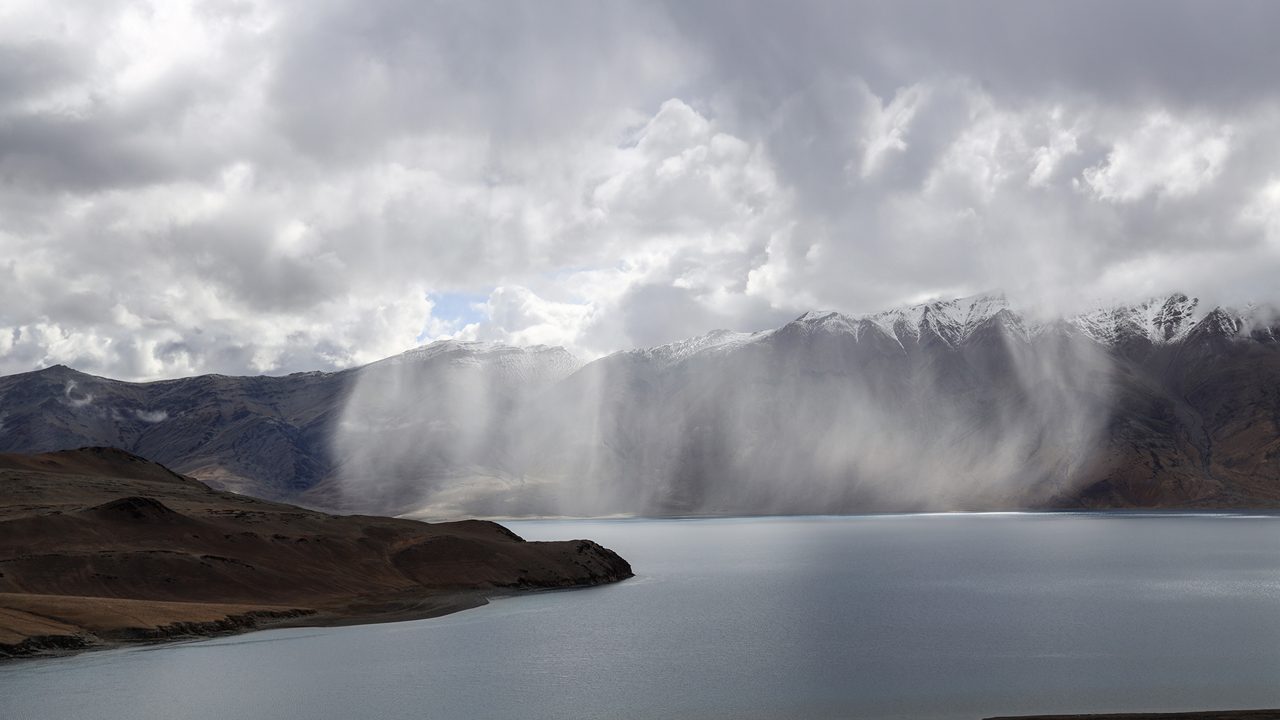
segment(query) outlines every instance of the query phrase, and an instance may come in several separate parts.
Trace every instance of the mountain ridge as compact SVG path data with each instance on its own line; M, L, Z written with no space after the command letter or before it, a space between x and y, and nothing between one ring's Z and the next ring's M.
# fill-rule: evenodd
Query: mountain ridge
M1026 322L1000 290L949 300L935 300L872 313L850 314L832 310L810 310L778 328L750 333L716 329L702 335L651 348L626 350L619 353L645 356L657 354L682 358L704 351L713 351L763 339L793 326L812 331L848 332L859 339L867 332L876 331L904 346L906 342L918 343L927 332L953 345L964 342L972 333L1002 314L1018 333L1029 338L1066 326L1111 349L1136 339L1155 344L1175 343L1185 339L1196 327L1208 322L1214 325L1215 334L1234 335L1246 328L1258 328L1265 339L1275 340L1276 311L1266 306L1252 305L1240 310L1218 305L1198 314L1199 299L1180 293L1153 297L1141 302L1100 307L1093 310L1037 322ZM1259 316L1269 316L1264 325L1258 326Z
M1275 312L1265 307L1214 308L1182 293L1045 321L1026 320L999 291L858 315L812 310L773 330L745 333L722 330L657 347L622 351L585 363L562 348L443 340L355 369L252 377L207 375L142 383L115 382L60 366L0 378L0 451L35 452L102 444L141 453L219 487L331 509L421 512L434 516L641 512L851 511L870 508L1139 506L1275 503L1280 409ZM762 473L807 477L786 501ZM897 492L873 480L875 474L896 477ZM803 434L797 428L823 418L828 425Z

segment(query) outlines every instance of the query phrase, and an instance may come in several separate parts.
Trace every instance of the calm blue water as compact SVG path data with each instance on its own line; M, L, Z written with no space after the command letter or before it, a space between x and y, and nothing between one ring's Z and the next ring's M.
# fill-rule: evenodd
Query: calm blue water
M1280 706L1280 517L1083 515L949 515L825 518L516 522L509 526L529 539L594 538L629 558L640 576L617 586L499 600L483 608L432 620L345 628L280 630L192 643L89 653L71 657L0 665L0 719L338 718L975 718L996 714Z

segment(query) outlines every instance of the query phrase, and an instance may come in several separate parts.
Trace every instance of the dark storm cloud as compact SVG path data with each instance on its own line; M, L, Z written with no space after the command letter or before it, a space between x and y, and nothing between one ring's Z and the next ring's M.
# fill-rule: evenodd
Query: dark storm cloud
M759 93L746 99L777 99L828 77L855 73L881 94L924 79L953 75L968 77L999 97L1040 97L1067 93L1121 101L1159 102L1198 107L1245 106L1277 95L1272 71L1280 59L1272 31L1280 15L1273 2L1134 1L1026 2L995 0L955 3L904 0L897 2L842 2L812 0L784 3L753 0L734 4L731 12L716 3L669 2L666 6L681 28L716 60L717 75Z
M11 106L46 90L50 85L68 82L74 79L83 71L87 58L76 54L73 50L52 42L30 42L0 46L0 107Z
M168 180L180 174L187 159L173 148L154 145L131 129L122 136L117 125L90 120L60 117L23 117L0 122L0 183L45 192L80 192L124 188Z
M651 108L684 89L671 83L665 67L674 60L660 38L673 32L663 14L630 3L575 0L550 5L533 2L486 4L400 0L372 4L341 2L301 3L282 34L283 41L269 92L284 134L310 155L367 162L366 152L425 131L470 132L481 128L492 144L547 141L583 129L628 103Z

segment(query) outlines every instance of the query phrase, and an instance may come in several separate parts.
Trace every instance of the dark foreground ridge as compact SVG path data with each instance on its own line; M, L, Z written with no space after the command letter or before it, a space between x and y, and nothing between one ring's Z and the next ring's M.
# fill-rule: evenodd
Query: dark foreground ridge
M1113 714L1056 715L992 717L984 720L1280 720L1280 709L1262 710L1202 711L1197 712L1163 713Z
M633 575L627 561L590 540L527 542L495 522L471 521L433 524L374 516L337 516L214 490L200 482L126 452L102 447L35 455L0 455L0 658L78 650L111 643L163 640L239 632L270 626L342 624L430 617L484 604L488 596L526 590L583 587L622 580Z

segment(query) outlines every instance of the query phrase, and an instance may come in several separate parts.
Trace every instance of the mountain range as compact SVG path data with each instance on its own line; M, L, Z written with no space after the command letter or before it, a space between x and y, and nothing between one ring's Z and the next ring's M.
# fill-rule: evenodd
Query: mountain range
M446 339L358 369L267 377L204 376L147 383L116 382L61 366L0 378L0 452L42 452L93 445L114 446L152 459L222 489L331 510L404 513L428 517L545 515L786 513L1035 508L1235 508L1280 506L1280 319L1267 307L1213 308L1182 294L1045 321L1034 321L997 292L862 315L812 311L774 330L747 334L723 331L659 347L621 352L585 363L561 348L506 346Z

